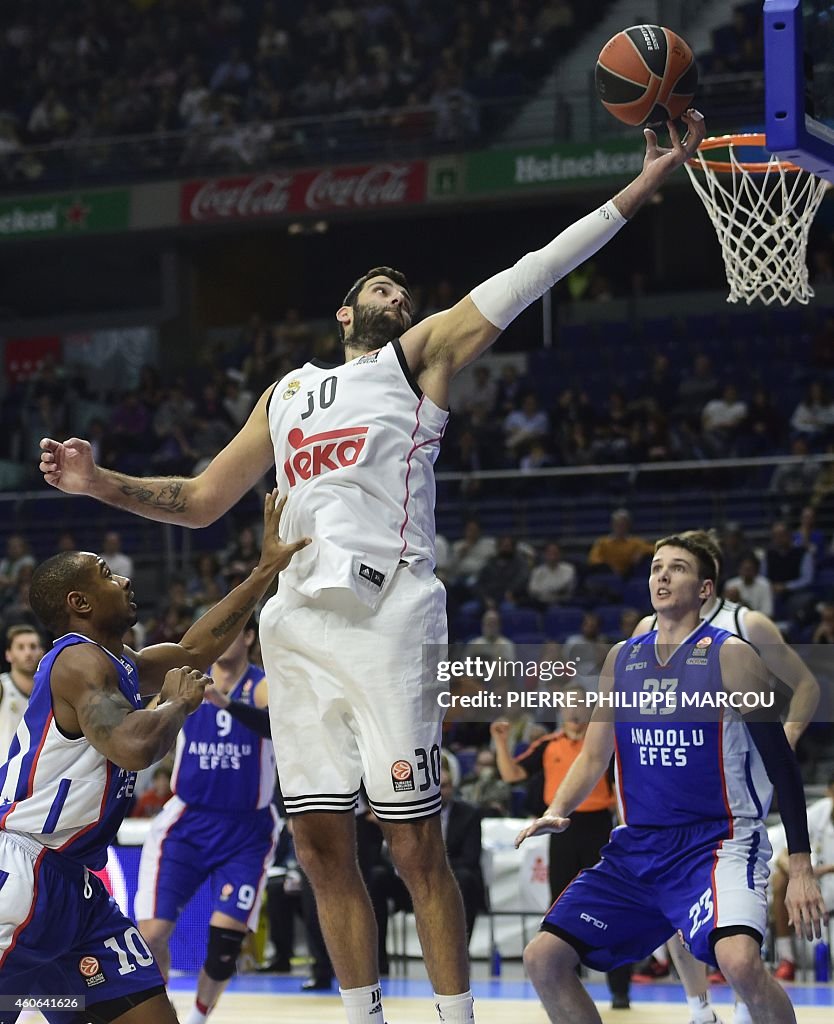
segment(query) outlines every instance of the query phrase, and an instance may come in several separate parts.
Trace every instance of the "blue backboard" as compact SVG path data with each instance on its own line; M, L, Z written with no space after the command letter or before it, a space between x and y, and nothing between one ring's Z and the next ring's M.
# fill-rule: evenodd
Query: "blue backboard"
M819 176L834 182L834 0L764 0L765 92L766 136L769 150Z

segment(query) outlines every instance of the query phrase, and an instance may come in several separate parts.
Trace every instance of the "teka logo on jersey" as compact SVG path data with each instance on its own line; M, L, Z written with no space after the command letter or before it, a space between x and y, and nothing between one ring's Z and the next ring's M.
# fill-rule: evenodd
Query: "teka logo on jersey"
M288 442L295 451L284 463L283 467L291 488L301 480L307 480L326 472L354 465L360 457L366 442L368 427L355 427L315 434L305 438L300 428L293 428L287 435Z
M293 176L265 174L252 178L208 181L195 191L188 207L188 220L199 222L213 220L234 220L243 218L271 216L284 212L288 207Z

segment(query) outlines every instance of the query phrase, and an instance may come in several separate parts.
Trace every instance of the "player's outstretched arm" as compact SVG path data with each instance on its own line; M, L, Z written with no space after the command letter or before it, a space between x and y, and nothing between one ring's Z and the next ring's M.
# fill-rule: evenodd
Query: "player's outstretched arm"
M135 771L148 767L164 756L171 747L187 716L200 705L208 678L195 670L185 667L170 672L166 677L157 707L152 710L140 710L129 702L119 688L117 672L108 656L93 645L83 644L64 650L54 664L51 679L54 712L58 726L69 736L83 734L94 748L119 767Z
M563 831L570 826L569 816L588 796L607 770L614 752L614 726L612 709L602 710L598 707L591 718L586 731L581 751L566 775L544 815L535 820L517 835L515 842L516 849L530 836ZM612 693L614 688L614 663L623 643L619 643L610 650L601 671L599 686L599 693Z
M766 616L759 612L749 612L746 621L748 638L758 651L762 661L770 673L793 690L784 727L790 746L795 749L800 737L812 719L820 698L820 687L814 675L792 647L787 644L775 624Z
M257 735L263 738L271 738L271 726L267 707L268 703L268 695L266 678L262 678L254 690L252 704L237 700L233 700L215 685L207 686L205 692L205 699L219 708L227 710L231 716Z
M201 527L212 523L233 506L269 470L274 458L266 412L271 386L264 393L240 431L200 475L194 478L139 478L102 468L95 463L89 442L78 437L61 441L46 437L41 440L40 469L47 483L68 494L85 494L102 502L154 520L189 527Z
M786 901L790 921L797 933L809 939L821 937L823 922L827 922L828 916L818 882L814 875L810 857L810 843L803 785L798 763L780 722L773 719L767 705L772 694L767 669L751 645L732 636L723 643L720 653L721 672L725 689L731 694L739 694L747 708L745 723L778 796L780 814L785 830L789 859L789 878Z
M452 308L428 318L406 332L402 339L403 351L421 387L433 399L437 393L445 398L445 382L489 347L519 314L557 282L605 245L655 192L672 172L693 156L705 135L704 118L697 110L689 110L682 116L689 132L682 141L673 122L667 122L671 144L668 148L658 146L656 134L650 129L645 129L646 153L641 173L610 202L571 225L544 248L527 254L512 267L483 282Z
M283 541L280 536L280 520L287 498L278 500L278 493L276 489L266 495L264 503L264 537L259 561L248 577L195 622L189 629L178 644L159 644L146 648L138 654L130 654L136 659L142 694L157 692L165 674L171 669L187 663L205 671L223 653L243 629L254 608L278 573L288 566L294 555L312 541L307 536L291 543Z

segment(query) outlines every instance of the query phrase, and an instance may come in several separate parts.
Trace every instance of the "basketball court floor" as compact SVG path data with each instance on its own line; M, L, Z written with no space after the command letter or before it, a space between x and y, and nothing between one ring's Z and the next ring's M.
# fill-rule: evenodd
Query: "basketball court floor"
M344 1013L338 995L300 994L299 987L302 977L245 975L235 979L210 1019L213 1024L277 1024L344 1024ZM686 1024L689 1019L682 991L678 985L655 982L647 985L633 985L631 1010L610 1010L610 1001L604 983L589 983L588 988L600 1009L604 1024ZM473 980L477 1024L547 1024L547 1018L529 981L503 979ZM393 978L384 983L385 1012L388 1024L430 1024L437 1019L431 1003L431 987L426 980ZM787 987L795 1006L799 1024L830 1024L834 1018L834 989L831 985L795 984ZM194 992L194 977L172 979L172 996L180 1021L185 1019ZM725 986L713 986L712 1001L726 1024L732 1021L731 993ZM508 965L512 974L520 974L520 966Z

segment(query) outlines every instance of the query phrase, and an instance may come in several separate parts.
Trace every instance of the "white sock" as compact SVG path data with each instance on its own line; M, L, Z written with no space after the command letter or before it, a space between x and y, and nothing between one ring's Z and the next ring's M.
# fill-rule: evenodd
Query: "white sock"
M753 1020L747 1005L741 1002L736 1002L734 1009L734 1013L732 1021L732 1024L753 1024Z
M185 1024L204 1024L207 1020L208 1014L202 1012L195 1004L191 1009L186 1019Z
M775 952L777 960L787 960L794 963L794 955L792 945L792 939L789 937L777 937L775 940Z
M434 998L439 1021L445 1024L468 1024L475 1021L473 999L471 990L464 993L448 996L435 993Z
M687 1002L690 1012L691 1020L691 1024L711 1024L715 1021L716 1017L709 1002L709 994L705 992L693 997L687 997Z
M383 1019L381 987L379 982L369 986L347 990L339 988L346 1012L348 1024L367 1024L372 1021L376 1024L382 1024Z

